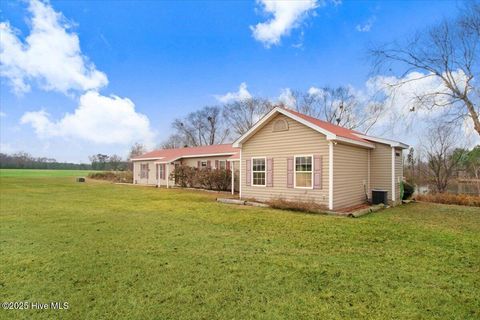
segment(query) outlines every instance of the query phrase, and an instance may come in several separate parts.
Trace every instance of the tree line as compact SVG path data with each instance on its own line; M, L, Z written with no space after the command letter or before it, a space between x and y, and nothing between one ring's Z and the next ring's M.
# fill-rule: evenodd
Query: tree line
M52 169L75 170L88 170L92 169L91 164L82 164L63 162L57 162L54 158L38 157L34 157L29 154L25 152L20 152L9 155L4 153L0 153L0 168L5 169Z

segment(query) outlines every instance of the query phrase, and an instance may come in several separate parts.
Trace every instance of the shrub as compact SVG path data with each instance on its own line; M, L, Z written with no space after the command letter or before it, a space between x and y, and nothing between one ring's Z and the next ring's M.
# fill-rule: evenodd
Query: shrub
M301 212L318 213L324 213L328 208L312 201L288 201L284 199L278 198L280 199L274 199L267 202L270 207L277 209L295 211Z
M181 165L176 167L171 174L170 178L175 180L178 186L182 187L201 188L219 191L227 191L231 189L231 170L203 168L204 169L195 168L184 165Z
M445 204L454 204L458 205L471 206L480 207L480 196L469 195L463 194L439 193L430 193L432 194L418 195L415 198L420 201L431 202Z
M404 191L402 200L406 200L410 198L411 198L414 193L415 189L414 185L409 183L405 181L404 180L403 185Z
M88 177L92 179L103 180L105 180L113 182L128 183L132 183L133 181L133 173L130 171L106 171L104 172L94 172L89 174Z

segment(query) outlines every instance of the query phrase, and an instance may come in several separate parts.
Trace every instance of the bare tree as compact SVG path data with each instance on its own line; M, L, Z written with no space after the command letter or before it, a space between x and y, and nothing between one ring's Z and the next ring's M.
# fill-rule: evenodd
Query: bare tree
M127 159L128 161L135 157L139 156L147 152L147 150L146 146L138 142L136 142L131 146Z
M450 123L469 118L472 122L474 128L480 136L479 104L480 92L478 85L479 68L480 56L479 48L480 42L480 3L471 1L467 3L467 8L461 12L457 18L450 20L445 20L439 24L417 34L409 41L405 43L396 42L371 50L375 72L380 73L400 67L403 72L401 78L410 73L416 71L420 73L416 78L397 82L391 86L400 87L408 82L423 80L429 78L437 79L444 87L416 95L412 101L411 112L423 108L433 109L444 108Z
M176 134L172 134L164 141L159 145L159 148L164 149L174 149L189 146L184 143L184 140L180 135Z
M225 142L229 135L230 131L224 124L220 107L216 106L207 106L199 110L191 113L182 119L175 119L172 126L175 131L174 135L167 140L179 142L183 145L190 146L197 146L219 144Z
M446 191L449 183L454 174L457 167L462 160L464 152L462 148L457 148L458 144L458 134L454 127L440 122L437 122L429 128L423 146L426 157L427 166L425 169L427 170L426 175L428 176L430 184L434 187L435 191L442 193Z
M292 95L295 109L300 112L349 129L355 129L360 130L366 133L374 126L383 110L383 101L379 99L374 99L374 97L360 97L354 93L352 88L341 86L336 88L326 87L307 92L297 91L292 91Z
M260 118L271 110L275 106L270 101L260 98L249 98L224 105L223 110L223 115L227 123L232 129L234 134L241 136L251 128Z
M117 171L121 169L122 167L122 162L123 164L122 158L118 155L114 155L116 154L112 155L108 158L109 165L111 170Z

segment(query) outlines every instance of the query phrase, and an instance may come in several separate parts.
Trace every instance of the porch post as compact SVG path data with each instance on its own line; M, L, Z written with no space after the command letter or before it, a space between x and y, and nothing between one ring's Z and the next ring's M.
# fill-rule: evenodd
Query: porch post
M231 194L234 195L234 174L235 170L234 169L234 163L236 162L232 161L230 162L231 178Z

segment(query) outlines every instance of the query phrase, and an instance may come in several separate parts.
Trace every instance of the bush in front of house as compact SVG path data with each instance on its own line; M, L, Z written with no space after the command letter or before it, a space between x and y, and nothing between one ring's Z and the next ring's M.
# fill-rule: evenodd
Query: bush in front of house
M227 191L231 189L231 171L223 169L197 168L184 165L178 165L173 171L170 176L171 179L175 181L177 185L181 187L198 188L220 191Z
M480 196L471 195L463 194L439 193L429 193L431 194L417 195L415 198L416 200L421 201L438 203L445 204L451 204L469 206L480 207Z
M415 189L414 185L405 181L403 183L403 191L404 189L403 196L402 200L406 200L411 198L415 191Z
M95 172L89 173L88 178L93 179L100 180L104 180L113 182L124 183L132 183L133 181L133 175L132 171L105 171L103 172Z

